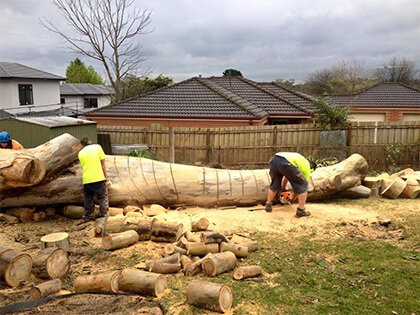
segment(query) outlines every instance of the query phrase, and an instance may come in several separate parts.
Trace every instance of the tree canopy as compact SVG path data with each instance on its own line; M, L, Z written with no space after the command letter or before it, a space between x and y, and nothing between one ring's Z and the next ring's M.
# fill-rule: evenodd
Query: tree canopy
M241 72L241 71L233 69L227 69L223 72L223 76L225 77L234 76L241 76L241 77L243 76Z
M329 131L332 130L341 129L349 126L350 122L350 112L351 108L347 106L339 106L335 104L329 100L319 98L313 101L313 105L317 110L316 120L315 123L323 130Z
M104 83L100 75L96 72L92 66L85 67L87 66L78 58L70 63L66 70L66 76L67 78L66 83L85 83L98 84L103 85Z
M166 77L161 74L155 78L144 77L140 78L133 75L127 75L122 81L122 86L123 90L122 100L140 96L151 91L167 86L173 83L173 79L169 77Z

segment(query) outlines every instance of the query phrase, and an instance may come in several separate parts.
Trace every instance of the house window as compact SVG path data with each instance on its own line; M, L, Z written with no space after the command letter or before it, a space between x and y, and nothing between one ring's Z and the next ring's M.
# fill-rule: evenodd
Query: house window
M98 106L97 98L85 98L84 101L84 108L97 108Z
M29 105L33 104L33 96L32 85L30 84L18 84L19 95L19 99L20 105Z
M60 104L65 104L65 98L60 98Z

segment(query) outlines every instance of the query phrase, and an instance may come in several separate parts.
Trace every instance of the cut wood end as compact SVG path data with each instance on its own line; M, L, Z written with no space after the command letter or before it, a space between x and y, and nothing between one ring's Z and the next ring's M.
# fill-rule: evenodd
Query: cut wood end
M156 281L155 292L156 296L158 297L163 294L167 287L167 280L165 276L163 275L162 275L158 277Z
M65 232L60 232L58 233L54 233L43 236L41 239L42 242L54 242L58 241L63 240L69 237L69 234Z
M233 302L233 297L232 292L229 286L225 285L224 285L220 288L219 295L219 301L221 309L224 312L228 311L232 306Z
M244 273L242 269L238 268L234 271L234 278L235 280L239 280L243 279Z

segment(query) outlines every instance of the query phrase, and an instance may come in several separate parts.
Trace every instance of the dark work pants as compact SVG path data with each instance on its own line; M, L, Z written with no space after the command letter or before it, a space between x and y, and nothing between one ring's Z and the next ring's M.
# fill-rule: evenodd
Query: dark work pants
M96 193L98 199L100 210L100 217L106 217L108 214L108 194L106 185L106 181L97 182L86 184L84 184L84 208L85 212L84 217L92 220L93 215L94 205L93 198Z

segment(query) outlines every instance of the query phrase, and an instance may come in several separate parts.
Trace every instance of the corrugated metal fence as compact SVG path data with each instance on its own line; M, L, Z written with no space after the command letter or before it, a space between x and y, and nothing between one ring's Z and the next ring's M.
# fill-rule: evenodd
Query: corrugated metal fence
M284 151L294 151L313 158L334 158L328 154L335 151L338 147L320 147L320 130L313 125L256 126L215 128L173 128L175 155L175 163L192 164L199 162L209 164L217 163L227 167L244 166L267 167L268 161L275 152ZM347 155L358 153L364 156L368 161L370 166L375 169L385 169L391 162L403 168L410 166L420 170L420 122L365 122L353 123L346 131L346 144L338 148L346 151ZM161 125L153 125L150 131L144 127L110 126L98 125L98 134L109 134L112 143L128 144L145 143L157 154L157 158L162 161L169 161L170 135L170 128L166 128Z

